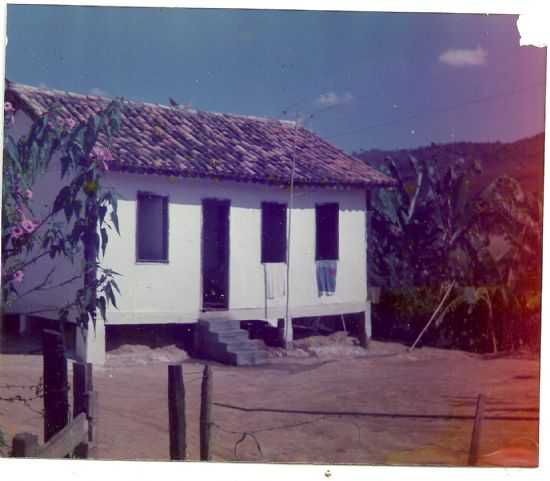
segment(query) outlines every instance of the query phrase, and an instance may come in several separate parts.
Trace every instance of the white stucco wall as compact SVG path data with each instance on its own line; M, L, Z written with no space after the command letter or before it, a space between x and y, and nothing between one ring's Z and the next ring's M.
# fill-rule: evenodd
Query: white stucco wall
M285 316L286 297L266 301L265 293L264 268L261 262L261 203L268 201L289 203L289 191L280 187L224 181L172 178L150 175L107 173L104 183L113 187L120 197L118 211L121 235L111 231L106 257L101 262L123 275L117 279L122 294L117 298L118 308L109 307L107 324L126 324L195 322L201 315L202 301L201 256L202 199L210 198L226 199L231 201L230 223L229 316L238 319L261 319L272 320ZM295 317L355 312L367 310L365 194L362 189L342 190L315 188L297 188L295 192L290 245L290 315ZM136 200L138 191L147 191L169 197L169 263L136 263ZM335 295L319 297L317 289L315 255L315 203L337 202L339 206L339 255ZM53 310L40 312L40 316L57 318L56 308L74 298L75 292L82 285L80 279L67 286L38 292L8 306L10 312L31 312L47 308ZM25 281L18 287L22 293L44 278L54 264L56 271L51 280L52 284L68 278L82 269L78 261L72 265L59 256L53 262L47 257L25 271ZM39 218L49 210L60 187L58 159L52 159L52 168L34 188L34 206ZM28 133L30 119L17 112L17 134Z
M266 309L264 270L261 260L261 202L272 201L289 203L289 191L282 188L258 184L208 180L171 178L149 175L109 173L107 183L113 186L120 196L118 209L121 236L111 235L104 265L124 275L117 280L122 292L119 301L119 309L109 309L108 323L119 324L195 322L201 314L201 242L202 200L208 198L227 199L231 201L230 227L229 308L232 317L244 320L284 317L286 298L268 300ZM290 259L291 267L290 312L292 316L330 314L366 310L366 274L365 195L363 190L299 189L295 192L292 226ZM169 197L169 263L136 263L136 200L138 191L147 191ZM315 264L315 203L338 202L340 207L339 224L339 256L335 296L319 297L317 290Z

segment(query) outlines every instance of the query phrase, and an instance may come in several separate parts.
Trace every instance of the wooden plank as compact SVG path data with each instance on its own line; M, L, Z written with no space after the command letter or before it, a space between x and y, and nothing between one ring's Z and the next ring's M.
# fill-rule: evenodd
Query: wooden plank
M19 433L15 435L12 441L12 446L11 457L19 458L26 457L37 457L38 445L38 437L34 434L23 432L25 433Z
M43 371L44 393L44 438L46 442L56 433L62 429L67 423L69 418L67 363L64 351L64 342L61 333L56 331L45 329L43 332Z
M183 378L183 366L180 364L168 365L168 398L169 420L170 450L170 460L186 460L186 430L185 407L185 392Z
M471 441L468 461L468 465L473 466L477 464L479 456L479 451L481 432L482 424L484 416L485 408L485 399L483 395L479 394L477 402L476 411Z
M37 457L44 458L62 458L73 451L80 443L87 441L88 435L88 421L85 413L81 413L70 423L57 433L43 446L38 450Z
M211 461L211 428L212 422L211 418L212 402L212 370L210 366L206 365L204 367L201 389L200 420L200 461Z

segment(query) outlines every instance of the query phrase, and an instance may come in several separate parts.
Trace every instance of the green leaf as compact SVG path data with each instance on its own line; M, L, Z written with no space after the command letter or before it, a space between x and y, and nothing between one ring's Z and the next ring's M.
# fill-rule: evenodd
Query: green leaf
M108 235L106 230L103 226L100 230L101 236L101 244L103 256L105 256L106 249L108 241Z
M112 210L110 215L111 219L112 222L118 234L120 235L119 225L118 216L116 210Z
M99 255L100 245L100 237L98 233L96 232L95 231L93 235L94 249L96 253L96 256Z
M64 186L58 194L54 202L52 213L56 213L62 209L63 209L71 194L71 190L69 186Z
M89 155L93 147L97 140L97 134L96 125L97 121L95 115L88 117L88 121L85 129L84 136L83 149L86 154Z
M73 212L73 207L72 203L67 202L64 207L64 211L67 222L68 223L69 223Z
M69 237L69 240L73 246L77 244L79 241L84 231L85 233L84 225L83 227L82 222L77 222L73 227L72 231Z
M61 179L63 179L68 171L69 168L71 164L71 159L69 154L62 156L60 161L61 163Z
M79 199L75 199L73 202L72 207L74 214L75 212L76 217L80 217L81 212L83 205L82 201Z
M19 150L17 145L15 141L11 135L9 135L5 138L4 149L4 150L12 161L17 163L19 166Z
M100 205L98 211L98 216L100 223L100 225L102 225L104 221L106 213L107 213L107 207L104 205Z
M106 301L105 297L102 296L97 299L97 303L102 317L105 322L106 320Z
M111 286L110 283L107 283L105 287L105 292L107 297L109 301L114 307L118 309L116 302L116 299Z
M118 294L120 294L120 290L118 285L114 279L111 279L110 284L111 282L111 284L116 290Z

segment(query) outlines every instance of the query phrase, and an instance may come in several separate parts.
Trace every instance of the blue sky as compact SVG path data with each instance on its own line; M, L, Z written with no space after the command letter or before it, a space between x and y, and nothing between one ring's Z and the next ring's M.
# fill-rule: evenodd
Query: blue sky
M515 15L419 14L350 12L314 12L125 8L9 5L7 22L8 44L6 56L6 78L18 82L84 93L96 93L167 104L169 96L196 109L281 118L294 118L295 111L306 118L306 126L347 151L375 148L393 149L460 140L475 141L511 141L544 130L545 75L546 49L520 47Z

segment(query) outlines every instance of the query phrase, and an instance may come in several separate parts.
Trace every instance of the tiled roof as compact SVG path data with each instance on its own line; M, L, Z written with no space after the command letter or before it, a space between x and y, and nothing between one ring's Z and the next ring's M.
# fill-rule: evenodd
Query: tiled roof
M364 186L371 185L389 185L393 183L391 179L363 162L348 155L311 132L290 122L234 115L196 111L183 108L125 101L127 107L122 115L120 130L113 140L110 170L188 177L204 177L281 184L289 184L293 156L295 152L295 184ZM34 117L40 115L55 103L61 106L60 116L82 120L106 107L110 100L102 97L82 95L7 82L5 98Z

